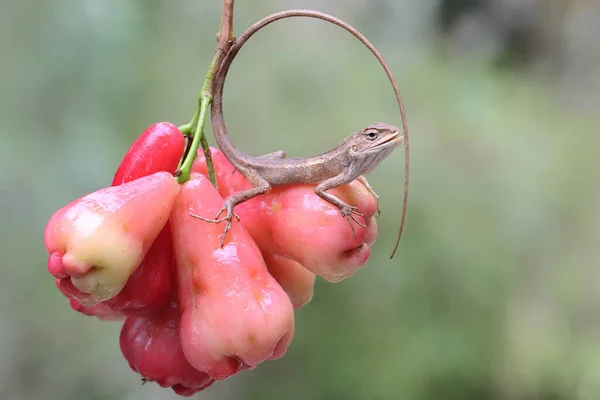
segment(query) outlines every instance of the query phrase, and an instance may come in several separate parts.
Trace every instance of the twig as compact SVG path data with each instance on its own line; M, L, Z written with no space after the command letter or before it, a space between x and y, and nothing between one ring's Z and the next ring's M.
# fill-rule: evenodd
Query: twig
M187 134L193 133L192 143L189 147L189 150L183 158L178 173L177 179L179 183L183 183L190 179L190 173L193 162L196 157L198 149L201 145L205 156L209 178L215 187L217 187L216 177L209 146L204 134L204 128L212 98L214 77L223 59L235 41L235 37L233 33L233 22L234 0L224 0L223 5L220 29L218 35L216 52L212 60L208 71L205 77L199 97L198 105L191 122L181 127L182 133Z
M234 0L224 0L222 14L220 30L218 35L217 54L219 57L219 61L222 61L222 59L233 44L235 40L235 37L233 31L233 20ZM212 91L212 85L211 87L211 93ZM220 66L220 63L217 64Z

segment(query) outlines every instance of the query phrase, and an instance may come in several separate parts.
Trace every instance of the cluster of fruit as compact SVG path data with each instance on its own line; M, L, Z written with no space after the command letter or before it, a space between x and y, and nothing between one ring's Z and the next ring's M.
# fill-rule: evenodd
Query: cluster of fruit
M45 235L49 271L75 311L105 320L124 320L120 338L121 349L130 366L147 381L154 381L184 396L188 396L240 371L253 368L263 361L283 357L294 335L294 310L307 304L313 296L315 275L334 282L347 278L366 262L378 229L373 216L378 208L376 202L362 184L356 182L331 190L340 199L356 206L364 216L367 229L355 225L356 235L335 207L316 196L311 186L295 186L276 189L235 207L242 221L235 220L222 248L223 224L208 223L192 217L191 212L211 219L221 208L227 196L249 188L250 184L231 165L219 150L211 148L219 191L208 181L206 163L200 152L194 162L190 180L181 185L173 177L185 148L185 138L175 125L163 122L150 126L133 144L118 167L111 186L83 196L55 212L47 224Z

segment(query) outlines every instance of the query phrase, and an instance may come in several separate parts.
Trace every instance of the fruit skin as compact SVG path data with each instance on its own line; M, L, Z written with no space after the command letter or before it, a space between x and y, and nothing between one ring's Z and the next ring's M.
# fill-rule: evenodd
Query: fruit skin
M372 212L366 207L371 198L361 184L356 181L328 191L343 201L357 206L358 211L365 214L365 218L355 217L368 227L365 229L353 223L356 232L354 236L348 221L341 216L338 209L315 195L313 186L301 185L283 188L275 188L266 194L239 205L236 209L244 225L263 252L268 252L286 257L297 262L315 274L331 282L338 282L351 276L361 267L365 265L370 254L370 245L374 241L377 226L373 217L375 206Z
M173 293L176 289L175 272L172 238L169 224L167 223L154 242L138 268L129 277L122 291L116 296L106 301L107 306L114 310L123 312L129 315L148 315L164 308L168 303Z
M173 202L179 191L179 186L171 174L165 172L159 172L119 186L101 189L80 198L55 212L48 222L44 235L46 248L50 255L48 264L49 270L55 277L70 280L79 291L89 295L77 299L85 306L89 307L116 296L123 288L129 277L140 264L154 241L167 222ZM60 266L56 261L60 258Z
M223 200L206 177L196 173L191 180L184 184L175 202L170 221L173 235L178 278L179 303L181 308L180 334L183 351L190 364L217 380L224 379L243 369L250 369L268 359L276 359L283 356L293 336L294 330L294 308L285 292L268 272L258 248L242 225L234 221L223 248L220 246L224 223L217 224L205 222L190 216L190 212L213 217L223 205Z
M356 235L354 235L348 221L340 215L339 209L320 198L314 192L314 185L295 185L273 188L266 194L258 196L236 206L235 210L240 217L241 221L262 251L290 259L302 265L315 274L331 282L337 282L351 276L369 260L370 246L374 243L377 233L377 226L374 216L377 209L377 204L374 198L360 182L355 181L327 191L349 204L354 205L364 217L355 217L368 227L364 228L352 222ZM226 197L251 187L250 183L238 172L232 173L234 169L219 149L211 149L221 196ZM205 174L206 170L205 158L199 154L191 170Z
M129 316L123 325L120 335L120 344L121 350L131 369L139 373L145 380L155 382L166 388L171 387L178 395L189 396L210 386L215 381L206 374L194 369L186 359L181 348L179 333L179 309L176 301L172 301L163 311L147 316Z
M288 295L295 309L298 309L309 303L312 299L314 292L315 275L300 264L290 259L274 254L263 252L262 254L269 272L281 286Z
M121 321L125 320L126 316L122 313L118 311L113 310L104 303L99 303L95 305L90 307L86 307L73 298L69 298L69 303L72 309L80 313L90 316L94 316L104 321Z
M87 315L94 316L104 320L110 320L104 316L108 312L104 309L112 310L115 315L149 315L164 308L168 303L176 287L173 250L169 225L167 224L157 237L141 264L131 275L121 292L117 295L92 307L76 306L71 303L73 309ZM58 288L65 296L77 302L90 297L90 295L79 290L73 285L69 276L65 273L62 257L57 251L50 255L48 265L52 275L61 277L55 281Z
M112 185L114 186L162 171L168 172L174 174L184 150L185 144L185 138L176 126L168 122L160 122L149 126L131 146L117 169L113 179Z

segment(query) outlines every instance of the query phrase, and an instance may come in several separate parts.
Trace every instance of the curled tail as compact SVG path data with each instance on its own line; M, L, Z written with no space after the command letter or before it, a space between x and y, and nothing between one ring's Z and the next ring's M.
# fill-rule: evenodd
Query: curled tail
M226 130L222 110L222 96L225 77L233 60L246 41L255 33L267 25L278 20L293 17L306 17L320 19L336 25L349 32L371 51L383 68L393 88L401 116L404 137L405 151L405 163L404 194L401 219L396 243L390 258L394 256L398 247L406 218L409 183L409 141L405 110L401 96L396 82L389 67L379 52L369 40L355 28L336 17L318 11L298 9L300 10L288 10L272 14L255 23L239 36L224 58L217 73L213 88L214 94L211 117L212 124L217 143L231 163L234 158L246 155L237 149L232 142Z

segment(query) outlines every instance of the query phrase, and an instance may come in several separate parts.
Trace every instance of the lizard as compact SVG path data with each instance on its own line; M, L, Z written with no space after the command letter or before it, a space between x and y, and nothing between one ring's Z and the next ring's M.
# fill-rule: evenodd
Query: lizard
M343 217L347 219L354 235L356 234L352 221L360 226L367 227L355 218L364 216L353 207L326 191L335 187L357 180L362 183L379 203L379 197L368 183L363 175L372 171L397 147L404 141L405 147L405 176L403 208L399 231L394 249L390 258L394 256L401 236L406 215L409 177L408 134L404 107L395 81L388 66L378 51L359 31L336 17L321 12L310 10L288 10L270 15L255 23L236 39L222 60L214 79L211 112L211 123L217 144L230 163L252 184L253 188L229 196L214 219L206 218L190 212L191 216L210 223L226 222L221 244L223 246L234 217L239 221L239 217L234 210L235 206L252 198L268 192L272 187L299 184L317 185L314 190L319 197L337 207ZM311 17L327 21L341 27L349 32L364 44L380 62L392 84L401 113L403 128L402 133L397 127L383 123L371 124L343 140L337 147L316 156L287 158L283 150L257 157L248 155L239 150L232 141L226 129L222 107L223 89L227 73L233 60L245 42L256 32L272 22L288 17ZM226 216L219 218L224 211Z

